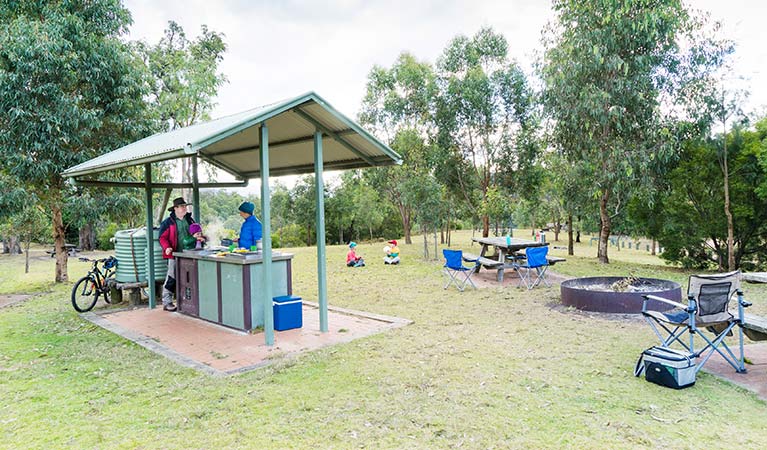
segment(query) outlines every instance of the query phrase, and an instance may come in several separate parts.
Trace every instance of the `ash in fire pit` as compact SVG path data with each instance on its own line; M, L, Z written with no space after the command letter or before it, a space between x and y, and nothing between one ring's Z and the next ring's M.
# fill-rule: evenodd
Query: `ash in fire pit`
M561 297L563 305L572 306L581 310L588 311L618 313L640 313L642 308L643 295L654 295L676 301L682 301L681 288L679 284L672 281L648 278L638 278L633 277L591 277L568 280L561 284ZM663 302L649 301L648 310L664 311L673 308Z

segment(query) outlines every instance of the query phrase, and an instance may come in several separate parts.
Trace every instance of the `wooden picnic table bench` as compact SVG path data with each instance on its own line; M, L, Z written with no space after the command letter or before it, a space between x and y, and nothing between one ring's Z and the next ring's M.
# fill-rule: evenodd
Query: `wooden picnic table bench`
M503 262L485 257L468 253L463 253L463 259L468 262L477 262L483 267L489 269L498 271L497 275L497 279L500 283L503 278L503 272L505 268L506 264Z
M743 331L751 340L758 341L767 340L767 318L745 313L744 318Z

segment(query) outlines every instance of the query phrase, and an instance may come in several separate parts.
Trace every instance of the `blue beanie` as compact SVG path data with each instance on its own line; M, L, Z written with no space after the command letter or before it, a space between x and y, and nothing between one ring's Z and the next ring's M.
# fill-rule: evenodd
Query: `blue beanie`
M352 248L357 246L356 242L350 242L349 247Z
M241 211L246 213L252 215L255 209L255 205L253 203L249 202L246 201L241 204L238 209Z

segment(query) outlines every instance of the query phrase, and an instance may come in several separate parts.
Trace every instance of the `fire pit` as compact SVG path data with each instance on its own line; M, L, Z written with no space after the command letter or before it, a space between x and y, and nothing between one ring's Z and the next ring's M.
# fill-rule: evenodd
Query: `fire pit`
M586 311L617 313L640 313L642 308L643 295L653 295L680 302L682 298L680 285L672 281L648 278L637 278L628 283L625 277L587 277L568 280L561 283L561 298L562 304ZM651 300L648 304L648 309L658 311L664 311L672 309L671 305ZM626 291L612 290L617 284Z

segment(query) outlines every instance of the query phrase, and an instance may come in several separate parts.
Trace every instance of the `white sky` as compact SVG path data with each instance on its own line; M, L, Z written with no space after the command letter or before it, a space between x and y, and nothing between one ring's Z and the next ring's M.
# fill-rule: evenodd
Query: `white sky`
M220 89L213 117L219 117L311 91L317 92L341 112L355 120L364 93L367 75L374 65L390 66L401 52L408 51L421 60L434 63L450 39L460 34L470 36L486 25L504 35L509 43L511 57L515 59L529 72L536 52L541 50L540 38L542 28L553 16L550 0L332 0L326 1L272 0L124 0L133 17L130 38L157 43L170 19L182 25L190 40L198 35L202 24L224 34L228 49L220 69L230 81ZM767 27L764 23L767 13L767 3L757 0L687 0L689 6L711 12L712 18L723 21L725 35L736 42L735 75L746 78L745 86L751 94L745 107L747 112L760 111L764 114L767 101Z

